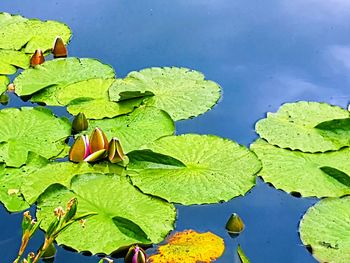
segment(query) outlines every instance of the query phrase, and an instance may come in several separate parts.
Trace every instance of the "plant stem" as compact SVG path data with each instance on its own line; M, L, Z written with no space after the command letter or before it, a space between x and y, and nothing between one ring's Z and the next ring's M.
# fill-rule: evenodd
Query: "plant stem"
M28 244L29 240L29 238L28 234L24 234L23 238L22 236L22 241L21 246L19 250L17 258L12 262L14 263L18 263L22 256Z
M40 248L32 262L33 263L37 263L42 256L50 245L53 243L54 239L55 238L49 237L44 239L46 240L45 241L41 248Z

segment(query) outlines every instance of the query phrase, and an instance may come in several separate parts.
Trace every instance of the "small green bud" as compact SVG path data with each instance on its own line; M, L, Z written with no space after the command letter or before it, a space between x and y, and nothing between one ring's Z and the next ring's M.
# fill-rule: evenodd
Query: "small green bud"
M77 209L77 198L72 198L67 204L67 211L63 220L65 221L63 222L67 222L69 221L76 215Z
M80 112L74 119L72 123L72 128L74 132L78 133L80 132L88 129L88 122L86 117L84 113Z
M6 105L7 105L9 101L9 97L7 93L5 92L1 94L0 97L0 103L5 106Z
M230 217L226 224L226 228L229 234L234 235L238 235L244 230L245 226L241 218L235 213L233 213Z

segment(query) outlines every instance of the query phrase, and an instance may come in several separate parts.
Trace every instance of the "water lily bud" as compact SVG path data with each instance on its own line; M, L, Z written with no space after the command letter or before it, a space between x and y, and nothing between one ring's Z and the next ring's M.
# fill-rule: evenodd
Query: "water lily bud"
M125 258L124 262L127 263L146 263L147 256L146 255L145 251L137 245L130 247L130 248Z
M88 122L86 117L84 113L80 112L74 119L72 123L72 128L74 132L78 133L87 129L88 127Z
M124 152L121 145L120 141L115 137L110 141L109 145L108 154L108 159L109 159L111 163L117 163L119 162L128 160L128 158Z
M53 49L53 54L54 58L62 58L67 57L67 49L62 39L58 36L55 41Z
M89 162L94 162L102 159L107 156L106 155L107 151L104 149L97 151L91 154L84 159L84 161Z
M33 55L30 60L30 65L33 67L37 65L43 64L45 61L45 59L43 53L40 49L37 49Z
M10 92L14 92L15 90L15 85L12 83L10 83L7 87L7 91Z
M69 152L69 160L75 162L79 162L84 161L84 160L90 153L89 140L87 135L83 135L79 137L78 137L72 146Z
M9 101L9 96L5 93L7 92L5 92L1 94L0 97L0 103L5 106L6 105L7 105Z
M245 226L241 218L235 213L233 213L230 217L226 224L226 228L229 234L235 235L239 235L244 229Z
M95 128L91 135L90 140L90 152L93 153L99 151L103 149L108 150L108 141L106 136L103 131L99 128Z

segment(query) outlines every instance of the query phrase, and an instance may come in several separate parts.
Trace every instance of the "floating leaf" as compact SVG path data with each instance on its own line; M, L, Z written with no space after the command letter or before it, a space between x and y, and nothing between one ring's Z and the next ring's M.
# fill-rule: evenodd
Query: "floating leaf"
M345 263L350 262L350 197L348 196L341 198L331 198L323 199L314 206L308 209L308 210L301 220L299 230L301 239L303 244L311 248L313 256L320 262L324 262Z
M17 15L13 16L7 13L0 13L0 35L2 36L0 40L0 49L20 50L26 53L34 53L36 49L40 49L44 52L51 49L56 37L59 36L67 43L69 41L71 34L69 27L62 23L55 21L45 21L45 22L35 19L27 19Z
M148 167L138 160L134 164L132 159L130 159L129 172L133 183L145 193L158 196L168 201L188 205L192 204L215 203L222 201L227 201L239 195L243 195L255 185L255 175L261 167L260 163L254 154L244 147L232 141L214 136L205 136L189 134L188 135L164 137L145 147L153 151L164 155L168 155L182 162L186 166L173 166L165 165L162 167L155 167L151 163Z
M40 197L38 204L39 209L37 215L39 220L43 219L43 228L48 227L50 215L55 207L62 206L73 197L77 197L79 202L77 215L89 212L95 212L98 214L88 218L84 230L77 222L70 226L69 230L61 234L57 240L58 244L64 244L79 251L91 251L93 254L98 253L104 253L109 254L118 249L137 243L157 243L163 240L166 235L173 229L176 214L175 207L159 199L153 198L143 194L131 185L126 177L115 175L91 174L83 174L73 178L69 189L59 185L54 185L47 189L44 194ZM147 236L151 241L146 241L143 234L139 235L140 232L135 230L130 233L126 230L127 226L125 224L128 220L134 223L128 227L133 228L137 225ZM123 218L127 220L119 220L116 225L115 217Z
M237 252L240 262L243 263L250 263L250 260L249 259L245 254L240 245L239 244L237 248Z
M69 187L71 179L74 175L97 172L100 173L109 173L122 174L123 168L117 165L107 164L106 163L98 164L93 166L85 162L77 164L70 162L50 162L45 166L30 173L26 176L24 181L21 186L21 191L26 200L29 204L33 204L36 201L40 194L44 192L49 186L53 184L58 183L64 186Z
M97 78L109 79L114 77L115 74L113 69L109 66L102 63L94 59L85 58L81 59L72 57L70 58L64 58L47 61L41 65L23 71L14 81L16 88L16 93L21 96L30 95L39 91L41 91L32 97L32 102L43 102L49 105L62 105L56 100L56 95L60 92L59 90L67 86L80 81ZM89 94L86 92L85 96Z
M51 49L56 36L61 36L67 43L71 36L71 31L66 25L55 21L46 21L46 22L35 19L27 19L18 15L11 15L7 13L0 13L0 33L1 37L0 42L0 74L8 74L8 75L16 73L18 67L24 69L29 67L30 63L29 63L31 55L38 49L40 49L45 52Z
M251 145L251 149L257 154L263 165L263 169L258 174L263 177L264 181L273 184L275 188L284 190L289 193L297 192L306 197L312 196L321 197L338 197L346 194L350 194L350 187L341 181L345 178L333 174L334 170L330 171L329 167L336 169L347 175L350 175L350 148L345 148L336 152L318 153L306 153L284 149L271 145L260 139Z
M12 108L4 109L0 111L0 124L2 128L0 131L0 160L8 166L18 167L25 164L29 150L47 158L51 158L60 154L65 149L65 140L71 133L71 126L69 122L66 118L56 118L50 110L40 107L33 108L31 107L24 107L20 109Z
M153 255L149 258L150 262L159 263L178 262L195 263L200 262L204 262L209 263L220 257L223 253L225 248L224 240L221 238L210 232L203 233L199 233L192 230L186 230L188 231L178 232L171 236L168 240L168 244L160 246L158 249L158 254Z
M6 50L0 49L0 74L4 74L9 75L14 74L17 72L17 68L27 68L29 67L30 55L24 53L20 51L14 50Z
M173 134L175 129L174 124L169 115L165 112L156 108L150 107L141 107L134 110L132 113L111 119L95 120L89 120L89 133L96 127L102 128L109 140L114 137L117 137L120 141L123 148L126 153L140 148L140 147L161 137Z
M9 80L7 76L1 76L0 74L0 94L1 94L7 90L7 87L10 81Z
M114 79L92 79L85 81L79 82L65 87L57 91L57 96L58 102L62 105L68 105L67 109L72 115L76 115L80 112L84 112L87 118L94 119L110 118L131 112L133 109L141 104L141 99L136 99L120 102L113 102L109 100L108 91L109 86L114 82Z
M23 210L29 207L29 205L23 198L22 193L20 188L26 180L26 175L34 171L47 164L47 159L40 157L36 154L30 152L25 166L18 168L5 167L4 164L0 166L0 202L3 203L6 209L11 212L15 212Z
M310 102L298 102L296 103L286 103L279 109L277 113L268 113L266 118L259 121L256 125L256 130L260 137L267 140L271 144L277 145L282 148L289 148L293 150L300 150L304 152L323 152L331 150L337 150L345 146L350 146L350 129L339 129L339 127L332 127L324 124L319 127L320 123L337 119L345 119L350 117L349 112L342 108L324 103Z
M220 87L217 83L204 79L204 75L199 72L184 68L166 67L164 68L150 68L142 70L138 72L131 72L124 80L118 80L111 86L109 94L112 100L117 101L135 97L144 97L144 104L148 106L153 106L166 111L174 120L187 119L201 114L211 109L216 104L220 97Z

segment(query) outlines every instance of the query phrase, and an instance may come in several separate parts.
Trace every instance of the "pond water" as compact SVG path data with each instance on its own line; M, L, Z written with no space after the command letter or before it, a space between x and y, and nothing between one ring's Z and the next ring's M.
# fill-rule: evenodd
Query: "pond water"
M222 86L224 94L221 102L211 111L194 119L177 123L177 134L188 133L213 134L231 139L247 146L257 138L254 129L255 122L266 115L266 111L276 111L282 103L303 100L323 101L345 107L349 100L350 68L350 24L346 21L350 14L350 2L343 0L308 1L298 0L265 1L225 0L136 0L132 1L110 0L33 0L29 1L15 0L1 0L0 11L20 14L27 17L62 21L71 27L74 34L69 47L70 56L96 58L114 67L119 77L123 77L130 71L155 66L183 66L203 72L207 78L216 81ZM210 231L225 239L226 249L224 255L216 262L234 262L236 246L240 244L252 262L316 262L299 240L298 224L302 214L318 200L311 198L304 199L292 197L267 185L258 178L258 184L244 197L238 197L224 204L196 206L177 206L178 218L175 231L189 229L200 231ZM9 214L1 206L0 211L0 262L12 262L20 242L21 235L20 231L21 214ZM237 239L230 239L224 228L226 221L232 212L238 213L247 225L245 230ZM72 262L97 262L99 258L85 256L60 248L55 263ZM26 104L12 95L10 106L14 107ZM64 108L54 108L56 114L69 116ZM37 237L31 247L38 247L41 237Z

